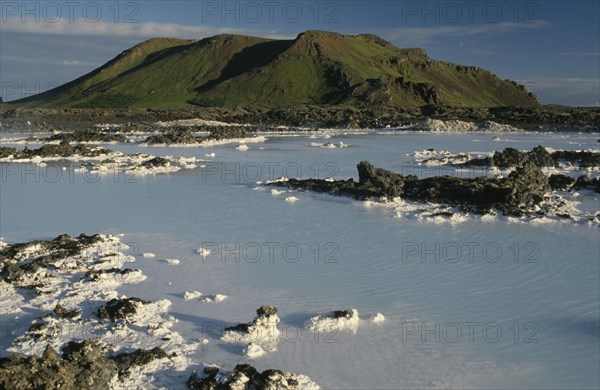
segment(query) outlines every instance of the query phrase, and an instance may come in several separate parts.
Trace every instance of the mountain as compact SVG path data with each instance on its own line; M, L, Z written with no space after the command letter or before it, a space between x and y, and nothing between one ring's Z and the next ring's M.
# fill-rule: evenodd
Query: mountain
M424 50L416 48L400 49L377 36L366 34L353 36L321 31L306 31L293 40L276 40L247 36L224 34L196 41L166 38L151 39L125 51L101 67L71 82L49 91L15 102L20 105L34 107L142 107L175 108L196 106L232 106L239 105L269 108L304 104L334 104L338 105L416 107L427 105L468 106L473 107L516 106L531 107L539 105L536 98L515 82L501 79L485 69L432 60Z

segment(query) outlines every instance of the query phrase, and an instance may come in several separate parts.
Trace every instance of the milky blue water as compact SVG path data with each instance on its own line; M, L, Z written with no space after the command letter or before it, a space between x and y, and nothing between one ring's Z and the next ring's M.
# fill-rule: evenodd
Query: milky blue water
M430 148L460 152L486 152L511 147L528 150L539 144L557 149L598 149L597 134L410 134L396 135L338 135L328 140L304 137L273 137L263 144L249 144L250 151L237 151L234 145L206 148L143 148L133 145L107 146L126 152L146 152L158 155L196 156L207 160L205 168L165 175L138 177L115 174L100 177L47 167L1 164L0 235L10 242L54 237L62 233L120 233L140 260L134 265L149 276L143 284L122 288L122 293L150 299L170 298L177 329L192 341L207 336L211 341L197 351L198 363L216 363L228 368L247 360L237 347L222 344L217 338L222 325L250 321L257 307L267 304L278 306L284 332L278 351L252 362L258 369L275 368L306 374L326 388L598 388L600 384L600 252L598 228L570 223L537 224L473 220L457 224L425 222L398 217L387 207L370 207L352 200L302 192L276 196L255 182L286 176L356 178L356 164L362 160L405 174L434 175L446 169L415 166L410 153ZM355 306L364 320L356 333L315 334L303 329L303 323L313 314ZM183 300L182 293L195 290L208 294L224 293L230 297L219 304ZM341 149L307 147L308 142L342 142L352 146ZM598 194L582 192L581 198L590 208L600 209ZM381 311L387 319L381 326L369 322L369 316ZM204 258L195 252L200 246L212 249L212 254ZM160 259L179 258L182 264L173 267ZM143 252L155 252L156 259L141 259ZM286 202L288 196L297 196L297 203ZM204 157L214 151L215 158Z

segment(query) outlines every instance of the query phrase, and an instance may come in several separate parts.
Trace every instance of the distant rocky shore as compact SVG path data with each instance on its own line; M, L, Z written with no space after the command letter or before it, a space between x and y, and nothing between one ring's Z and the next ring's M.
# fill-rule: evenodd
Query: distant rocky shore
M591 179L586 175L582 175L576 180L562 174L552 174L549 179L542 170L543 166L553 166L553 157L544 149L540 147L529 153L518 152L521 157L507 176L464 178L452 176L439 176L420 178L414 175L401 175L382 168L377 168L367 161L360 162L357 167L359 180L307 179L283 178L267 183L271 186L310 191L338 196L347 196L360 200L400 198L424 204L438 204L451 206L436 213L450 218L457 211L482 215L491 214L500 214L505 216L538 218L547 216L570 219L574 218L565 207L565 203L560 196L551 196L548 190L589 190L600 192L600 182L599 178ZM495 157L513 153L509 152L496 152ZM484 161L490 166L494 161L494 157ZM544 153L547 154L546 159L535 159ZM577 155L570 160L579 161L581 156ZM565 153L561 152L557 158L564 158ZM597 215L591 217L592 221L599 219Z
M417 124L428 119L441 120L454 120L478 123L493 122L529 131L600 131L600 107L574 107L552 106L520 108L516 107L495 107L491 108L427 106L415 108L328 106L298 106L274 109L264 109L241 107L230 108L220 107L203 107L180 109L47 109L12 108L0 108L0 132L70 130L86 128L100 123L113 124L133 123L129 131L148 123L196 118L221 121L229 123L251 123L255 127L250 131L271 130L277 126L341 128L371 128L402 127Z
M480 167L506 169L518 167L528 161L540 168L563 168L596 169L600 167L600 152L580 150L579 151L559 150L550 152L545 148L539 145L530 151L524 152L518 150L514 148L505 148L504 150L494 152L491 156L480 158L469 158L469 156L464 154L451 154L446 152L440 157L432 157L421 161L427 165L453 165L459 167ZM434 154L435 150L431 150L430 153Z

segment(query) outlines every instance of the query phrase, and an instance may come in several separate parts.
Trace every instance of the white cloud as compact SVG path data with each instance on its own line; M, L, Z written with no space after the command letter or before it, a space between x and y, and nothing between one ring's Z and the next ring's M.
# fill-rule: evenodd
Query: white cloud
M456 38L486 35L505 35L516 31L538 29L547 27L551 23L544 21L534 21L536 22L522 23L508 22L471 25L444 25L428 27L404 27L388 29L380 29L373 32L391 41L401 42L403 46L422 46L437 39L451 37Z
M62 19L55 22L45 21L25 23L18 18L12 17L2 23L1 27L4 32L34 34L76 36L129 37L127 38L138 37L142 38L155 37L200 38L226 33L250 35L258 35L273 38L291 38L272 30L257 31L245 29L227 28L219 28L207 26L198 26L167 23L115 23L104 21L93 22L83 19L77 19L73 21Z
M71 66L90 67L97 67L103 64L102 63L94 62L83 61L73 60L67 60L51 59L45 58L43 61L44 64L51 65ZM11 62L24 63L31 64L40 63L40 59L36 57L30 56L19 56L3 55L2 58L3 61Z

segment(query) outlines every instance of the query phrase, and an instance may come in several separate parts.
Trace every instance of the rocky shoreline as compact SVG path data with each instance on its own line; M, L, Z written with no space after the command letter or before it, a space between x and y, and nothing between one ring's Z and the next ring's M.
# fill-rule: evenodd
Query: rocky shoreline
M167 313L171 302L166 299L154 302L135 297L118 296L117 289L120 285L138 283L146 279L140 270L123 267L127 263L136 262L135 258L124 253L128 248L115 236L96 235L72 237L66 234L50 240L10 244L0 241L0 304L6 321L20 321L26 326L28 313L45 313L32 319L27 330L16 338L8 350L12 355L0 359L0 388L12 389L51 388L76 389L137 388L151 386L156 375L170 379L172 386L182 387L186 385L189 389L226 388L252 389L265 387L287 389L319 389L318 385L308 377L278 370L266 370L261 373L248 364L239 365L231 372L193 361L192 354L202 343L185 341L181 335L171 329L177 320ZM277 309L271 306L263 306L257 310L258 316L253 325L262 328L278 325ZM194 370L185 384L185 372L197 365L204 366L203 375Z
M190 126L186 127L182 126L170 127L163 133L149 136L145 140L141 142L141 146L172 146L176 147L189 146L211 146L229 143L264 142L267 139L255 136L256 128L249 128L245 126L233 125L231 126ZM208 132L208 136L199 136L194 134Z
M138 349L134 352L111 356L106 353L107 346L95 340L86 340L81 342L73 341L66 344L62 349L62 356L48 344L41 357L35 356L12 355L7 358L0 358L0 387L8 389L58 388L67 389L102 389L118 387L122 380L131 375L131 370L137 367L145 365L155 360L168 359L167 355L160 347L149 350Z
M13 335L2 354L12 353L0 359L0 388L24 390L33 388L98 389L147 388L159 383L162 388L217 389L238 389L249 390L265 388L296 390L304 389L319 390L319 385L307 376L274 369L259 371L250 364L238 364L230 370L198 360L197 350L212 340L205 338L193 341L185 340L173 327L178 320L169 314L170 300L149 301L136 297L120 296L117 291L120 286L141 283L146 278L141 271L127 266L137 261L136 257L125 253L129 249L118 237L98 234L73 236L64 234L52 239L9 244L0 240L0 304L3 314L3 321L18 322L24 330ZM257 309L254 321L225 327L216 340L228 344L237 344L245 357L252 360L275 351L282 334L277 307L264 305ZM339 331L356 332L362 320L356 309L334 311L310 317L303 326L313 333ZM383 324L384 316L379 312L367 320L374 324Z
M45 158L84 158L96 159L100 157L108 157L114 154L114 152L100 147L90 147L86 145L80 145L72 146L69 142L63 141L58 145L52 144L48 144L33 150L26 147L21 150L11 147L0 147L0 158L7 161L11 160L15 161L42 160Z
M239 364L230 372L221 372L218 367L205 367L201 376L195 371L189 378L187 384L188 388L192 390L221 389L310 389L319 389L318 385L304 375L299 375L283 372L279 370L267 370L260 372L250 365L246 364Z
M51 162L69 162L79 164L73 171L95 174L115 174L121 172L129 175L142 176L152 174L174 173L184 169L195 169L199 160L195 157L182 157L176 158L169 156L159 157L149 154L142 153L134 154L127 154L98 147L93 147L83 144L72 146L68 141L61 141L60 145L52 144L46 144L37 149L19 149L12 147L0 147L0 163L29 163L44 166Z
M550 106L522 108L518 107L461 107L427 106L419 108L326 106L297 106L273 109L264 109L244 107L225 108L221 107L200 107L168 110L164 109L34 109L6 106L0 109L0 132L30 131L37 132L60 130L70 131L78 129L91 127L99 123L112 124L121 124L131 130L143 128L160 121L171 121L198 118L229 123L252 123L256 131L271 130L280 126L316 128L402 128L422 123L428 120L459 121L477 123L493 122L528 131L579 131L596 132L600 131L600 107L574 107Z
M116 290L121 285L138 283L146 279L140 270L122 267L136 260L123 252L129 248L113 236L81 234L78 238L63 234L52 240L10 244L0 242L0 287L3 316L26 323L29 313L43 313L31 320L29 327L14 340L9 350L13 355L0 359L0 387L15 389L44 388L112 388L145 381L151 373L143 367L155 362L160 367L186 367L189 362L182 351L193 350L193 346L185 343L177 333L170 330L172 319L166 313L169 301L147 302L134 298L119 297ZM132 350L114 341L127 339L134 340ZM142 332L143 327L150 325L150 321L156 324L156 332ZM111 310L117 305L123 310ZM152 347L141 348L141 344Z
M600 167L600 153L591 151L567 151L563 150L550 152L540 145L529 151L523 152L513 148L506 148L502 151L497 151L490 157L479 159L472 159L458 165L461 166L475 166L494 167L502 169L514 168L523 164L528 161L540 168L551 167L578 167L579 169L596 168Z
M418 162L419 164L432 165L449 165L458 169L465 168L481 168L493 170L510 170L522 166L526 163L530 163L543 170L561 170L566 172L589 171L598 171L600 167L600 153L592 151L571 151L565 150L549 151L540 145L529 151L522 151L512 148L506 148L501 151L497 151L488 157L478 158L471 158L465 154L454 155L446 152L438 153L443 157L430 157ZM600 177L590 178L586 173L574 178L563 173L551 173L548 179L549 189L566 191L575 190L591 190L600 194ZM437 154L432 149L428 154Z
M553 197L547 192L552 188L562 187L598 190L599 178L591 180L586 176L572 182L556 174L549 180L540 167L530 160L525 160L505 177L489 177L463 178L452 176L435 176L421 179L414 175L403 176L385 169L378 168L364 160L357 165L359 180L307 179L283 178L266 183L271 186L322 193L338 196L345 196L364 201L375 199L393 200L398 199L413 201L422 204L450 206L432 213L432 217L439 216L452 217L455 211L484 215L501 215L513 217L529 217L536 218L550 216L568 219L574 218L564 209L565 204L560 197ZM599 216L589 217L595 221Z

